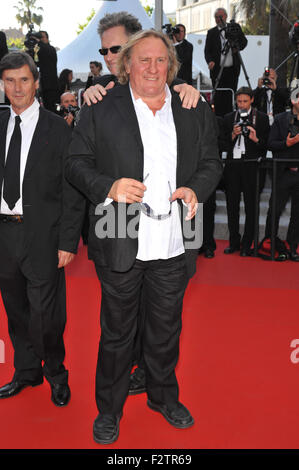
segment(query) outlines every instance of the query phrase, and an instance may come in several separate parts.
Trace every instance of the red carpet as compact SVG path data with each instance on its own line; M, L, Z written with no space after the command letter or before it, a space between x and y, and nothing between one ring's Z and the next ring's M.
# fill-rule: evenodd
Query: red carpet
M225 242L219 241L215 259L208 260L199 256L197 273L190 283L185 297L180 360L177 369L181 392L180 399L191 410L196 424L188 430L175 430L160 415L147 408L145 395L130 397L126 401L118 442L105 448L112 449L299 449L298 423L299 407L299 363L291 362L291 340L299 338L298 277L299 264L289 261L280 263L251 258L242 258L237 254L227 256L222 254ZM65 334L66 352L66 365L70 371L71 402L65 409L56 408L50 400L50 386L45 382L42 386L25 389L20 395L0 402L0 449L96 449L103 448L92 441L92 423L97 414L94 397L94 380L98 343L100 290L93 266L86 258L85 248L81 248L77 259L67 270L68 302L68 321ZM5 345L5 363L0 363L0 384L6 384L13 375L12 348L8 338L6 316L1 302L0 338Z

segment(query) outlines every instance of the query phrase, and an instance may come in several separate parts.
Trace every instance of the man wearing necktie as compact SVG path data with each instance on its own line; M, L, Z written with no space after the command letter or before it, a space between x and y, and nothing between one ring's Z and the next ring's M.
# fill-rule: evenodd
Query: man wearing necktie
M237 111L227 114L224 118L224 130L228 151L227 160L224 171L224 175L229 233L229 245L224 251L225 254L231 254L241 249L240 256L251 256L251 247L254 237L255 203L256 179L256 162L245 162L245 160L256 159L260 157L265 157L267 148L267 141L270 129L268 116L252 107L253 99L253 93L251 89L247 87L241 87L236 94ZM241 193L243 193L246 217L244 231L241 241L239 230L239 210ZM244 121L248 121L247 125L243 126Z
M63 159L68 147L71 131L63 119L41 107L35 97L39 85L37 68L31 57L23 51L5 55L0 63L0 76L3 81L6 94L11 104L10 109L0 115L0 289L8 320L8 330L14 349L14 361L15 373L11 382L0 388L0 398L9 398L22 391L24 387L41 385L45 376L51 387L51 399L56 406L65 406L70 398L70 390L68 386L68 373L64 365L64 349L63 334L66 317L65 286L64 267L73 259L77 249L82 218L80 208L85 206L82 196L63 179Z

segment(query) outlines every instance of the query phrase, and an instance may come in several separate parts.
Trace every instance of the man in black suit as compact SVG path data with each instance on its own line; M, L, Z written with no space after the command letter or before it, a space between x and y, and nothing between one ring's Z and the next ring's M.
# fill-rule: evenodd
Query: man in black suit
M246 217L244 231L241 243L240 256L250 256L252 252L251 247L254 237L255 204L256 184L256 162L245 162L245 160L256 159L260 157L265 157L267 148L267 141L270 129L268 116L252 107L253 99L253 93L251 89L247 87L241 87L236 94L236 103L238 109L234 112L227 114L224 118L224 130L227 143L228 153L224 173L225 190L226 194L229 235L229 245L224 251L225 254L230 254L240 249L239 216L240 199L242 191L243 193Z
M40 73L40 77L41 95L43 101L44 107L50 111L55 112L56 110L56 106L59 101L58 81L57 72L57 56L56 49L50 45L48 33L45 31L40 31L41 39L37 38L39 48L38 55L38 65Z
M229 43L226 37L227 23L227 11L223 8L218 8L215 13L216 26L208 31L206 39L204 54L209 69L213 87L215 87L216 81L222 65L224 62L224 66L220 80L218 84L218 88L229 88L236 92L237 88L241 65L238 52L244 49L247 44L247 40L238 24L234 24L237 34L236 33L237 40L233 41L237 47L229 47L227 54L224 53ZM218 116L223 116L227 113L232 111L233 107L232 92L224 91L219 91L215 93L215 111Z
M186 82L191 86L193 82L192 77L192 70L193 50L193 46L190 42L185 39L186 31L184 24L178 24L174 27L180 31L174 35L174 44L176 51L178 60L180 64L179 70L177 76Z
M264 113L268 114L269 120L270 125L272 125L274 120L275 115L280 113L285 112L288 105L289 99L289 93L287 88L277 87L277 75L275 70L271 68L266 68L263 74L263 76L258 79L258 84L257 88L253 91L254 95L254 101L253 106L260 111Z
M45 377L51 385L53 403L58 406L65 406L71 397L68 382L68 372L63 364L65 352L63 338L66 316L66 299L64 267L74 258L80 235L82 196L63 179L63 160L66 154L71 135L71 131L63 119L43 109L34 96L39 85L37 68L32 58L25 52L13 52L5 56L0 63L0 76L4 83L5 90L12 107L0 117L0 288L8 319L8 330L14 349L14 361L15 373L11 383L0 387L0 398L8 398L17 394L26 387L40 385Z
M123 407L128 393L133 350L141 292L143 293L146 312L142 339L149 407L161 413L169 423L178 428L189 428L194 422L189 411L178 400L178 385L175 372L179 351L179 342L183 296L189 278L194 274L198 249L195 242L188 246L185 224L195 223L194 218L198 201L204 201L215 188L222 172L216 140L210 137L216 134L214 117L208 106L201 101L196 109L184 109L177 94L170 92L168 87L176 73L177 63L174 48L166 36L150 29L134 35L122 49L119 59L120 72L118 77L121 84L109 91L107 97L95 106L82 108L80 121L75 128L66 167L66 177L91 201L93 210L90 214L89 255L94 261L102 289L101 322L101 336L96 378L96 400L99 412L94 424L94 440L105 445L114 442L118 436ZM187 205L180 220L179 207L183 209L182 200Z
M8 49L7 45L6 36L4 32L0 31L0 60L8 53Z
M117 62L119 55L120 47L126 44L130 36L142 29L141 25L138 19L125 11L105 15L99 22L98 31L101 41L101 46L100 53L104 58L107 67L110 73L96 78L95 85L86 90L84 94L84 98L87 104L95 103L103 99L107 92L111 87L119 85L118 78ZM141 302L139 325L137 331L135 352L133 362L133 366L137 365L139 367L134 368L130 378L130 383L129 394L133 395L146 392L145 378L142 355L142 350L140 338L143 321L142 316L143 307ZM184 107L189 108L192 106L196 107L199 97L199 92L193 87L175 78L172 86L175 91L179 93ZM88 225L84 223L84 228Z
M276 238L278 230L280 217L284 209L289 198L291 197L291 215L287 235L287 239L290 249L290 258L292 261L299 262L299 255L297 251L299 240L299 162L289 163L279 163L278 168L276 186L276 201L275 214L274 235ZM278 114L275 118L269 134L268 147L273 153L274 158L299 159L299 96L292 98L292 111ZM265 233L265 237L270 238L271 234L272 208L272 195L271 195L267 217Z

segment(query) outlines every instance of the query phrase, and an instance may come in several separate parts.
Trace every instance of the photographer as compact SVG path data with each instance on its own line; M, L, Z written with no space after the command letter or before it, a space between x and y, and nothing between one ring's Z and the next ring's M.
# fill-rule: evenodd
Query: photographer
M178 72L177 77L185 81L192 86L192 66L193 50L193 46L190 42L185 39L186 31L184 24L178 24L172 29L174 30L173 37L173 41L176 51L178 59L180 63L180 67Z
M290 260L299 262L299 254L296 252L299 240L299 162L292 163L279 163L278 167L276 187L275 230L274 236L277 237L280 216L285 207L290 196L291 198L291 215L286 239L290 247ZM270 150L273 152L274 158L299 159L299 94L292 99L292 111L279 114L275 118L270 132L268 144ZM265 236L268 239L271 235L272 201L272 196L271 196L266 225Z
M56 108L56 104L59 100L58 91L57 64L57 56L56 49L49 44L49 39L47 31L40 31L35 37L33 33L33 37L37 40L39 50L37 51L38 58L37 66L39 67L40 75L40 81L41 95L45 109L55 112Z
M79 107L77 106L77 102L76 98L73 93L69 92L66 92L60 96L60 105L59 114L64 118L68 125L72 128L76 125L76 122L77 116L79 112Z
M229 234L229 245L224 251L225 254L230 254L241 249L240 256L251 256L251 247L254 236L255 200L256 182L256 170L257 166L256 162L247 163L243 160L254 159L261 157L265 157L267 148L267 141L270 129L268 116L252 107L253 99L253 91L247 87L242 87L237 91L236 96L237 111L227 114L224 118L224 130L228 151L227 159L224 171L224 177L227 205L227 210ZM239 214L240 198L243 191L245 210L246 215L244 233L241 241L239 230Z
M268 114L270 125L272 125L274 120L274 116L285 111L287 107L288 103L288 90L284 88L277 87L276 80L277 82L277 75L275 70L271 68L265 68L263 76L258 79L258 85L254 92L254 102L253 104L258 110Z
M207 34L204 53L207 64L210 71L210 76L214 87L223 62L224 68L217 88L229 88L236 92L240 70L240 60L237 52L243 50L247 45L247 40L243 33L239 24L233 22L227 23L227 11L223 8L217 8L214 15L216 23L216 26L208 31ZM227 91L220 91L215 94L215 110L216 114L222 116L232 110L232 102L231 93ZM229 45L233 46L228 48Z

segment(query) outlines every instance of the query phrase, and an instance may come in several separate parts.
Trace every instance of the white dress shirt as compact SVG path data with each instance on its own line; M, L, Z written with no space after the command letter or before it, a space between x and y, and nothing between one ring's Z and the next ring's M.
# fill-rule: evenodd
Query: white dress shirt
M10 210L6 202L3 198L3 190L4 182L2 182L1 195L1 204L0 213L8 215L23 215L22 194L22 188L23 180L27 159L33 136L39 117L39 112L40 104L35 98L33 104L22 113L20 115L21 120L20 127L22 139L21 145L20 168L20 197L12 211ZM6 160L11 138L14 130L16 113L10 107L10 116L7 129L6 141L5 162Z
M139 125L144 151L144 176L147 189L144 194L143 202L148 204L156 214L168 214L170 207L169 198L170 194L168 181L170 185L172 194L176 189L177 145L176 131L174 123L171 105L171 92L166 84L166 98L163 107L154 114L141 98L135 99L131 89L131 94ZM171 216L162 220L153 219L141 212L138 233L138 246L137 259L144 261L171 258L184 253L182 232L177 201L174 201L171 206Z

